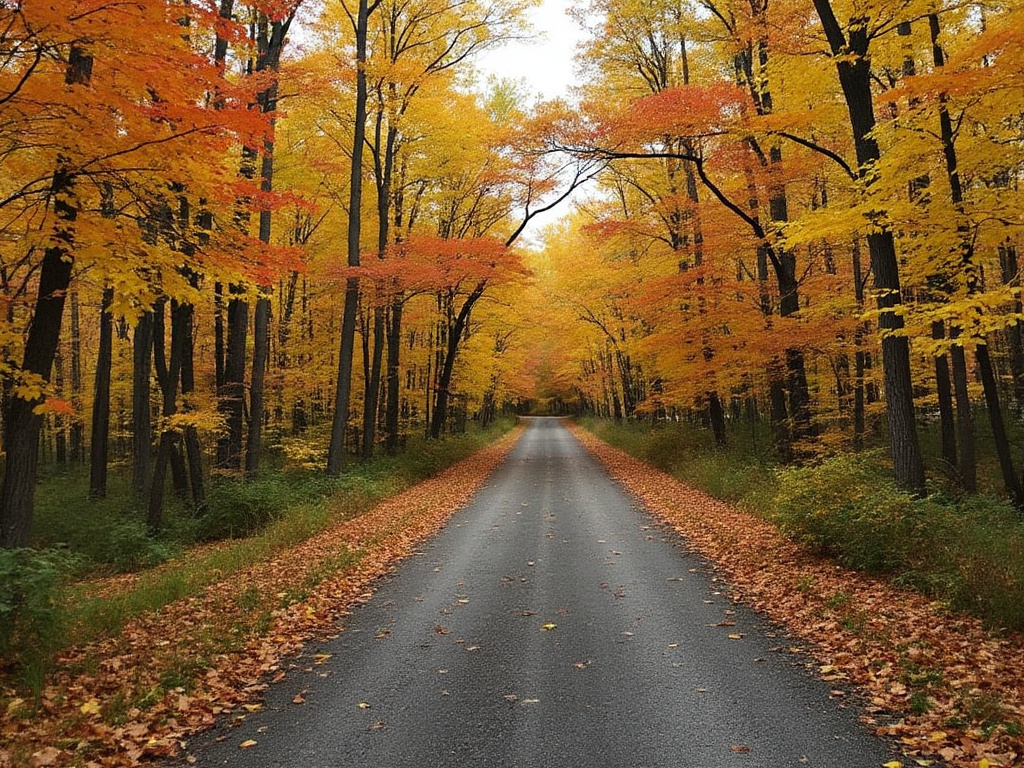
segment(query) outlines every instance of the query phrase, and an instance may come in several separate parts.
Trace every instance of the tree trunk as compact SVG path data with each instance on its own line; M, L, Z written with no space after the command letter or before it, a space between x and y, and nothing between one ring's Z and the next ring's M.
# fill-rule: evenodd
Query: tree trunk
M726 447L728 443L724 410L717 391L713 390L707 393L708 403L708 414L716 445L719 447Z
M981 379L996 450L1005 486L1013 504L1019 511L1024 511L1024 490L1016 474L1000 405L997 383L987 344L979 343L974 351Z
M395 453L399 446L400 437L399 430L400 408L400 350L403 306L401 298L396 298L391 304L387 326L387 389L385 423L385 448L390 453Z
M76 290L71 290L70 294L71 356L70 365L71 403L77 415L82 411L82 378L80 316L79 296ZM69 441L71 463L79 464L83 461L85 452L84 437L84 423L80 416L70 418Z
M182 304L177 308L181 315L181 392L183 400L183 408L187 413L195 409L191 402L190 395L195 391L193 330L195 313L192 304ZM183 431L189 482L192 492L193 511L198 515L204 514L207 508L202 462L202 451L197 430L194 425L189 424L184 427ZM193 276L193 282L198 280Z
M385 312L383 306L376 306L374 310L372 355L368 375L366 379L364 401L362 455L365 460L373 456L376 439L376 431L377 415L385 337Z
M254 346L250 385L250 416L245 461L246 476L253 477L258 473L262 446L262 431L265 407L265 376L269 361L270 323L271 304L269 296L272 286L263 286L256 302L254 324ZM271 22L262 12L259 19L257 71L271 71L276 79L258 96L261 110L265 115L276 112L278 89L276 78L286 33L292 17ZM269 194L273 189L273 165L275 118L269 120L269 132L264 142L261 170L261 191ZM271 210L261 209L259 216L259 240L268 245L271 240Z
M113 299L113 289L109 287L104 289L100 316L99 339L96 368L94 380L94 397L92 415L90 442L90 480L89 497L96 499L106 498L107 488L107 471L109 448L110 404L111 373L113 350L113 320L110 309Z
M1024 324L1019 319L1007 329L1007 340L1009 347L1010 361L1012 376L1014 398L1018 412L1024 412ZM1017 249L1013 244L999 245L999 254L1003 284L1020 287L1020 278ZM1014 311L1019 317L1024 311L1024 305L1019 298L1014 301Z
M218 408L225 422L225 432L217 439L217 465L219 469L236 470L241 469L245 402L245 361L248 326L248 303L240 298L230 298L227 309L227 339L224 363L223 383L218 392Z
M925 475L915 419L911 373L909 341L900 333L904 325L900 309L902 301L898 259L892 232L874 227L867 237L877 297L882 343L883 367L891 453L897 485L910 491L923 494L925 490ZM870 40L868 19L855 19L846 34L839 25L829 0L813 0L834 57L840 83L848 108L860 176L870 185L869 171L882 157L873 131L876 126L871 88L871 73L868 49Z
M51 189L56 217L51 245L45 249L40 269L37 296L25 346L21 370L48 383L59 342L65 300L71 280L75 226L78 210L74 192L75 175L61 160L54 173ZM3 486L0 492L0 548L15 548L27 546L33 510L38 463L39 436L43 417L35 409L45 401L41 394L30 399L23 396L12 396L5 415L6 455ZM68 69L68 83L83 81L70 79L76 62L90 71L92 60L75 47Z
M362 201L362 162L365 137L367 106L367 87L366 68L368 20L370 9L367 0L359 0L356 22L356 94L354 114L354 129L351 166L347 247L347 262L349 267L358 267L360 263L361 209ZM348 417L355 341L356 320L359 298L359 280L351 277L347 280L340 343L333 419L327 461L327 474L337 477L342 471L345 460L345 435Z
M470 294L466 297L452 326L449 330L445 355L438 378L434 408L430 424L430 438L439 439L447 418L452 375L456 358L472 309L476 302L483 294L486 288L486 280L479 282Z
M952 384L950 374L948 357L945 353L934 357L937 396L940 416L941 449L942 459L949 468L955 470L957 466L957 451L956 428L953 404ZM945 325L943 321L932 322L932 339L942 341L945 337Z
M140 316L134 332L133 341L133 415L132 422L133 490L140 498L144 496L148 487L152 434L150 403L150 380L152 368L153 324L153 312L147 311Z
M952 372L959 453L958 474L960 485L967 492L972 493L977 490L977 476L976 443L972 406L969 391L969 380L965 352L962 344L956 344L951 349ZM952 332L952 338L958 338L958 332L955 327Z

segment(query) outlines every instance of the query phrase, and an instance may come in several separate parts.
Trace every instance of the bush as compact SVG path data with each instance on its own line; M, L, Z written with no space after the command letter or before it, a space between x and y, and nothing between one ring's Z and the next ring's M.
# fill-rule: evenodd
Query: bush
M205 541L245 537L257 532L282 515L290 508L317 494L313 488L324 485L310 474L296 472L291 475L275 474L244 482L229 478L221 478L211 484L208 495L208 510L196 523L195 537L199 541ZM305 485L303 479L309 479Z
M768 515L786 533L819 553L832 557L845 566L873 573L891 572L913 560L912 544L927 527L931 504L900 491L889 478L877 454L859 454L830 458L813 467L779 469L777 487Z
M918 499L898 489L890 478L891 474L878 455L864 454L831 458L814 467L781 470L768 516L793 538L853 569L893 576L897 581L983 618L991 627L1024 630L1024 527L1018 514L1004 499L976 495L956 502L937 495Z
M6 665L15 667L28 676L34 687L40 686L45 667L53 651L62 644L65 626L65 615L60 602L60 588L67 574L77 566L77 558L67 551L15 549L0 551L0 657Z

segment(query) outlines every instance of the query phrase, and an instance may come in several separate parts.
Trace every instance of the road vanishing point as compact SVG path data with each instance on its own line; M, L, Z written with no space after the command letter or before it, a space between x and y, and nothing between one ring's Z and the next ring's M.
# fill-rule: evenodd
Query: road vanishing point
M234 727L225 726L195 737L187 746L190 765L293 768L878 768L895 754L860 723L853 697L830 699L830 687L815 677L807 659L790 654L784 631L742 605L735 605L708 562L688 551L685 541L661 526L603 470L557 418L534 418L509 456L465 508L455 514L442 531L380 584L372 598L354 611L335 640L308 645L284 680L269 687L265 706Z

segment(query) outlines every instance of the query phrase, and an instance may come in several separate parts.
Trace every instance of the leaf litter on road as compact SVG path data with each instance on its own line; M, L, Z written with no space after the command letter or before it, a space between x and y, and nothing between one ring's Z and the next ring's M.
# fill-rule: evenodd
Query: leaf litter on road
M200 596L183 599L129 622L119 636L67 650L57 661L57 670L43 685L35 711L27 706L10 709L0 722L0 768L17 768L53 765L116 768L138 765L142 760L180 754L185 738L229 715L239 721L247 715L246 705L256 705L267 684L286 678L287 659L299 654L305 642L338 634L338 621L371 596L373 584L441 528L451 515L463 508L516 443L520 429L435 476L267 560L206 588ZM321 579L324 569L344 553L353 553L352 563ZM244 595L269 596L257 617ZM329 654L314 655L312 665L324 670ZM301 600L288 597L314 583Z
M843 568L800 547L767 522L713 498L612 447L577 427L573 433L646 508L684 537L689 547L711 562L716 592L747 604L784 627L795 641L787 649L813 657L809 665L831 684L839 683L859 692L865 700L864 721L880 735L894 740L904 752L906 765L928 765L940 760L951 768L1010 768L1024 759L1024 638L987 632L979 619L951 612L922 595Z

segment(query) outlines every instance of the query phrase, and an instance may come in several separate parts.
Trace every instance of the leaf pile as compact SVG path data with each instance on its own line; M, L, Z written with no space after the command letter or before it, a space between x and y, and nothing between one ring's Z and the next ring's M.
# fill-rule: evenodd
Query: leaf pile
M840 567L807 552L766 522L704 494L576 429L577 438L653 513L685 537L690 547L708 559L730 585L732 600L745 602L785 628L798 643L791 649L809 654L823 679L835 686L834 696L843 697L845 686L857 690L866 699L865 720L880 735L895 739L912 765L930 765L939 761L956 768L1021 765L1024 750L1024 638L993 636L973 617L953 614L921 595Z
M217 718L231 713L240 718L260 707L257 700L269 681L284 678L281 661L311 639L336 633L336 621L368 597L372 584L441 527L452 514L464 506L493 469L501 462L520 434L519 429L427 481L383 502L359 517L344 521L277 556L209 586L201 596L178 601L128 624L120 636L68 651L58 660L58 671L43 688L39 711L21 699L10 700L0 722L0 768L80 765L88 768L132 766L147 758L178 754L183 736L214 724Z

